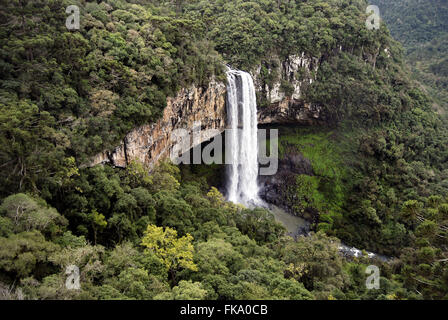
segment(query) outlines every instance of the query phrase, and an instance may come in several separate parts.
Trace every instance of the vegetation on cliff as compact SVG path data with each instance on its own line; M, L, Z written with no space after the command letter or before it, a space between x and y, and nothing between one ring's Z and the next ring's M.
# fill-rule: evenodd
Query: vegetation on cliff
M41 0L37 1L2 1L0 12L0 180L0 283L17 284L26 298L55 299L427 299L447 298L448 154L447 124L432 110L429 98L411 82L404 69L400 45L392 39L385 25L379 30L366 30L365 0L332 0L174 1L123 0L89 1ZM164 162L150 174L137 162L122 170L103 165L87 169L83 164L95 153L115 145L132 127L158 119L169 96L188 84L206 85L213 75L221 77L223 61L248 70L258 69L267 84L276 80L269 68L279 60L303 53L318 60L318 69L310 76L316 81L303 87L303 100L322 107L330 128L291 130L281 137L281 152L293 148L311 161L315 176L296 175L288 191L289 199L299 215L307 211L317 212L316 234L295 240L284 236L285 229L264 209L251 210L225 202L223 196L200 175ZM338 251L339 240L397 258L387 263L374 261L381 269L381 289L366 290L364 268L372 262L366 258L344 259ZM83 8L80 31L67 31L65 8L74 3ZM71 264L81 268L81 290L67 290L65 269ZM283 82L283 89L291 94L290 86Z
M46 193L45 197L51 196L53 188L58 188L63 182L66 167L84 163L91 156L115 145L125 134L138 125L154 121L161 115L166 103L166 97L172 95L180 88L193 83L204 86L214 74L219 74L222 67L220 58L213 48L213 44L205 38L201 22L177 16L171 11L148 4L144 6L123 1L90 2L80 1L3 1L0 18L2 26L0 31L1 47L1 86L0 91L1 143L4 148L0 151L2 184L0 192L4 194L16 190L29 190ZM82 10L80 31L68 31L65 22L68 16L64 9L70 5L78 5Z
M438 112L446 115L448 108L448 73L447 75L448 62L446 55L448 44L448 3L443 0L406 0L408 1L400 0L393 1L383 0L373 0L372 3L379 6L383 19L386 21L393 37L402 43L406 51L406 60L413 73L413 78L420 82L431 97Z

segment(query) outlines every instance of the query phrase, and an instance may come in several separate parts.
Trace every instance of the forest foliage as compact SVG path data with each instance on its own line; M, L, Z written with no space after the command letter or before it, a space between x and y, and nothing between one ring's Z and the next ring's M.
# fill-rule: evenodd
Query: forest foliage
M448 77L446 71L448 67L448 61L446 58L446 52L448 45L448 3L443 0L398 0L394 1L382 0L374 0L370 2L378 5L383 17L391 31L392 36L402 43L406 51L406 60L413 73L413 78L421 83L432 98L435 107L438 112L446 116L448 108L448 97L447 93L448 85Z
M19 296L18 289L29 299L447 299L448 158L446 122L435 113L427 96L410 80L403 63L401 46L391 37L385 24L378 30L365 29L367 1L359 0L150 1L146 0L68 1L64 0L2 1L0 12L0 180L0 283L19 287L8 291L9 297ZM283 137L281 148L295 148L312 161L314 176L297 176L291 190L298 214L308 210L318 211L319 220L310 237L286 238L284 229L265 208L249 209L226 202L223 195L202 176L163 162L151 174L139 163L132 163L125 169L85 165L92 155L114 146L131 128L160 118L168 96L191 84L204 87L213 76L221 79L224 62L249 71L272 62L272 58L303 53L318 59L319 68L303 96L309 103L320 106L328 117L327 128L290 132ZM381 269L381 290L366 290L364 269L373 262L365 257L347 260L339 252L340 241L391 256L388 262L374 261ZM82 9L81 28L77 31L67 31L65 7L76 3ZM66 266L77 265L81 273L81 290L66 289Z

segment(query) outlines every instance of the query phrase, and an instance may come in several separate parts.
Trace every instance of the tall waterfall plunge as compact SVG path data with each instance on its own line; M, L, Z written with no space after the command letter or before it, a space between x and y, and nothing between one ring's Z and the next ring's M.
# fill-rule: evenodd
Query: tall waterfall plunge
M235 203L239 203L247 206L260 205L262 202L258 195L259 191L257 182L258 172L258 139L256 94L253 80L250 74L242 71L228 69L227 74L228 83L227 88L227 106L228 122L231 129L231 134L225 136L228 140L226 152L230 153L228 159L231 159L231 163L227 169L227 184L228 200Z

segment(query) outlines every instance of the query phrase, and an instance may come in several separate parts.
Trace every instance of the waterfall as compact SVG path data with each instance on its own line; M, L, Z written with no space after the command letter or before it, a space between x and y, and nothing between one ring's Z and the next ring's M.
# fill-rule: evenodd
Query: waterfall
M257 182L258 172L258 145L257 110L255 89L252 77L249 73L237 70L233 70L229 68L227 72L228 85L227 86L227 107L228 123L231 129L230 134L225 135L228 140L226 152L231 160L231 164L227 168L227 196L229 201L242 204L248 206L260 205L262 202L259 197L259 191Z

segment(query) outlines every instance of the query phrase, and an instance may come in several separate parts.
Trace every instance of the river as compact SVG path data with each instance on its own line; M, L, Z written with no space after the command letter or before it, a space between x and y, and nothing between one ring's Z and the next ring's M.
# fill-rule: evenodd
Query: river
M269 208L270 212L274 215L275 219L283 225L287 230L287 234L292 237L295 238L299 236L308 236L309 232L311 228L311 224L302 218L292 215L288 213L284 210L274 205L269 204ZM346 245L341 242L339 249L342 254L347 257L355 258L359 258L363 256L363 252L355 247L351 247ZM366 251L368 258L373 259L377 259L386 262L391 260L391 258L386 256Z

